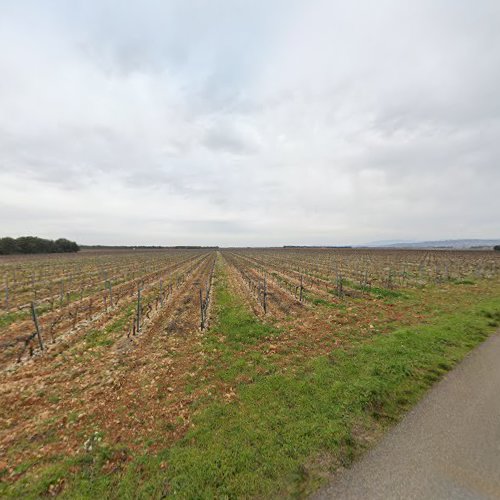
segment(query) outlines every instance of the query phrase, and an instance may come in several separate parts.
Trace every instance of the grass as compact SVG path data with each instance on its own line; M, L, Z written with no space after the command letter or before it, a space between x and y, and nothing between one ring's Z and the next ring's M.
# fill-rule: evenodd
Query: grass
M338 349L293 368L293 372L281 370L256 347L262 342L278 342L284 332L257 319L228 287L227 279L220 268L216 285L217 321L205 337L202 346L207 354L207 366L219 383L233 386L236 396L230 403L222 398L213 398L199 405L193 420L194 426L179 442L157 453L128 458L127 449L110 447L103 443L90 453L83 453L74 458L62 458L30 468L17 483L0 485L0 496L16 498L38 498L60 487L65 498L161 498L168 495L184 498L300 497L315 489L321 481L324 472L349 463L369 444L370 438L399 419L443 373L449 370L500 324L500 298L478 299L476 304L437 315L431 324L397 329L386 335L378 335L367 341L361 341L344 350ZM110 470L109 463L118 464Z
M17 321L25 319L29 317L31 313L28 311L15 311L9 312L4 314L0 316L0 328L5 328L9 326Z
M118 318L102 329L94 329L88 332L85 337L86 344L88 348L103 347L108 347L114 344L114 340L110 338L110 334L123 331L127 325L135 311L135 304L131 304L122 309L117 315Z
M347 305L329 301L318 297L311 297L308 295L306 295L306 300L310 303L314 305L318 305L323 306L330 308L339 309L345 310Z
M354 289L368 293L380 299L385 298L404 298L405 296L402 292L395 290L386 288L370 286L362 285L353 282L348 280L344 279L344 284Z
M117 315L117 319L107 326L105 328L105 332L108 333L120 332L124 330L127 325L130 321L136 310L136 304L134 303L127 306L120 311Z
M0 315L0 329L5 328L18 321L24 320L30 318L31 318L31 310L28 308L23 308L25 309L8 312ZM36 311L39 316L50 310L50 306L48 304L36 305Z
M492 311L500 311L500 298L466 313L460 313L419 329L401 329L390 335L377 337L373 342L361 344L353 349L314 359L293 375L279 373L263 376L252 384L238 387L238 401L232 404L214 403L197 416L194 429L169 453L169 477L172 490L193 499L202 492L204 497L221 497L299 495L316 487L320 477L304 465L320 455L329 455L331 466L349 463L365 446L363 437L375 428L382 428L398 419L423 393L432 383L464 357L468 351L486 337L492 328L488 323Z
M0 328L5 328L18 321L24 320L30 318L31 318L31 310L28 308L21 310L13 311L5 313L0 316ZM48 311L50 307L46 306L40 306L39 304L36 308L37 314L40 315Z
M476 283L476 282L470 279L456 279L451 282L457 285L475 285Z
M85 337L85 342L89 348L102 347L108 347L112 345L113 341L109 339L106 330L101 330L95 329L88 332Z
M263 373L270 373L276 370L274 364L257 350L252 348L262 342L271 342L283 332L279 329L259 320L249 311L240 297L231 292L228 286L227 279L219 262L217 269L217 280L215 288L215 323L204 337L203 342L203 349L206 354L207 367L215 367L215 377L220 381L226 383L244 379L248 382Z

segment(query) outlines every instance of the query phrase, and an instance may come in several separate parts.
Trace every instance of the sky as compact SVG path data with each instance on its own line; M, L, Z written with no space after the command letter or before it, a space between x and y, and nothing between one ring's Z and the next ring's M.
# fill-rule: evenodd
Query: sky
M83 244L206 245L236 246L300 244L309 245L359 244L379 240L417 240L500 237L500 2L496 0L358 0L82 0L0 0L0 236L36 235L49 238L66 237Z

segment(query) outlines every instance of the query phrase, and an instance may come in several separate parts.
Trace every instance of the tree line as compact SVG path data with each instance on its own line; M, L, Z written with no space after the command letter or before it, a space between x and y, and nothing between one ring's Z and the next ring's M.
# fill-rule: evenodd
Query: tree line
M17 238L6 237L0 238L0 255L23 254L54 253L79 252L80 248L76 242L63 238L60 238L56 240L52 240L31 236L25 236Z

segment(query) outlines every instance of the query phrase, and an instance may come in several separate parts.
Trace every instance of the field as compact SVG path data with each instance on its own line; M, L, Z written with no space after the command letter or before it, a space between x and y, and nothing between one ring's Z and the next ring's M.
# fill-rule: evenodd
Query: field
M304 496L371 444L413 404L428 387L500 324L500 252L479 251L323 249L194 249L135 251L85 251L75 255L0 258L0 274L4 279L0 299L0 496L12 497L128 498L177 496L182 498Z

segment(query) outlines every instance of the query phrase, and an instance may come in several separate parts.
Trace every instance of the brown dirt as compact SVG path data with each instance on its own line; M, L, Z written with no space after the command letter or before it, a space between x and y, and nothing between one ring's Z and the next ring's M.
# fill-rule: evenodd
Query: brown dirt
M199 331L199 316L196 283L205 283L216 255L212 254L203 260L161 309L147 320L141 334L132 338L126 338L126 332L113 332L110 336L114 342L113 346L100 346L88 347L84 330L72 334L70 339L61 341L49 351L12 371L1 373L0 404L0 460L7 463L12 474L16 464L56 454L72 455L82 450L86 440L96 432L103 433L108 444L124 443L131 449L163 445L183 434L190 424L189 406L194 397L186 394L186 386L198 373L203 361L200 346L203 333ZM109 313L92 324L92 328L101 329L114 319Z

